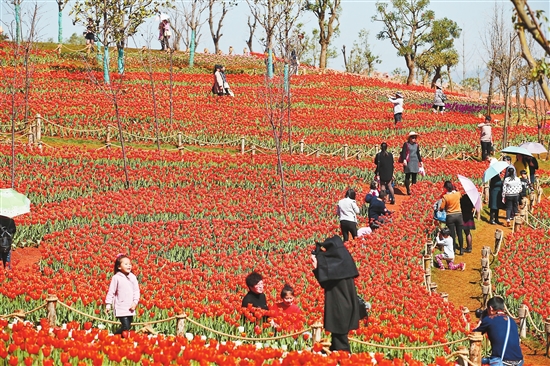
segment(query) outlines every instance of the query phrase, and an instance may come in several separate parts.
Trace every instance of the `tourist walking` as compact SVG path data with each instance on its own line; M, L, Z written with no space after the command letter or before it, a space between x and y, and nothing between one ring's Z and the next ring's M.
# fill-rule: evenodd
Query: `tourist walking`
M403 167L405 175L405 184L407 195L411 195L411 191L410 184L416 184L417 180L417 175L419 172L421 167L423 166L420 152L420 148L417 142L418 138L418 134L414 132L410 132L408 136L408 140L404 143L401 151L400 156L398 161L403 164Z
M482 162L492 155L492 133L491 120L491 116L487 115L485 119L484 123L479 124L477 127L481 129L480 142L481 146Z
M380 182L380 189L389 192L389 201L391 205L395 203L394 191L393 186L394 164L394 159L393 154L387 151L388 145L384 141L381 145L381 151L377 153L374 159L374 163L376 167L374 174Z
M15 222L12 218L5 216L0 216L0 253L2 258L3 268L6 269L11 270L11 254L12 248L13 238L16 232L16 226Z
M506 206L506 226L510 226L510 221L514 218L518 211L519 196L522 191L522 187L521 180L517 177L513 168L509 167L507 169L505 177L503 182L502 195L502 200Z
M434 114L439 112L439 113L443 114L445 110L445 102L447 99L446 95L444 94L442 89L440 85L436 85L436 87L433 104L432 109Z

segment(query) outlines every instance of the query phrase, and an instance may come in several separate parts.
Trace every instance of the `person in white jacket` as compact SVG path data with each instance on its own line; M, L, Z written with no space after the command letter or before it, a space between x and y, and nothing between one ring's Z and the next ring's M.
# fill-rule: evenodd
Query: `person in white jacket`
M510 226L510 222L515 216L518 211L518 206L519 196L523 189L522 184L520 179L516 176L515 171L512 167L507 167L506 174L503 182L503 186L502 197L503 201L506 205L506 226Z
M390 102L393 103L394 113L394 122L396 126L398 124L397 123L402 121L402 115L404 108L403 109L404 100L403 96L401 92L397 92L396 91L395 96L390 96L388 97Z
M356 197L356 192L351 188L346 191L345 198L341 199L338 203L337 208L337 214L340 220L340 226L344 242L349 241L349 235L351 232L352 238L357 238L357 216L355 216L361 212L355 201Z

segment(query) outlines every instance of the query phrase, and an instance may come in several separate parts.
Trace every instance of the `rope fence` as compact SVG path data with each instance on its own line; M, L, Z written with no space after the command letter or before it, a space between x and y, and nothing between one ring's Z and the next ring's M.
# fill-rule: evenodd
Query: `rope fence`
M316 343L320 343L324 346L331 344L326 339L322 339L323 331L323 327L321 321L316 321L311 327L295 332L278 336L264 337L250 337L231 334L216 330L197 321L184 314L178 314L178 315L158 320L143 322L133 322L132 326L144 326L137 332L146 332L152 334L157 334L151 326L156 324L176 321L176 333L179 337L185 335L186 327L186 321L206 331L221 337L243 341L252 342L261 342L274 341L289 338L293 338L307 333L312 335L311 340L312 346ZM470 341L470 351L464 347L460 347L459 350L446 357L447 359L458 356L466 359L470 358L475 360L477 356L470 357L470 353L473 349L477 349L481 350L481 337L476 335L478 333L473 333L467 337L447 342L423 346L396 346L374 343L350 337L348 341L378 349L405 351L433 349L450 346ZM57 321L57 305L84 317L101 323L115 325L120 323L117 321L101 318L81 311L61 301L54 295L48 294L45 303L29 311L19 310L10 314L4 315L0 315L0 319L15 318L19 320L23 320L29 315L45 308L47 309L47 318L50 324L54 325ZM327 348L326 352L331 352Z
M41 136L58 136L62 138L68 136L74 138L90 138L99 139L107 148L112 146L112 140L118 140L118 134L112 131L118 131L117 127L109 124L102 128L80 129L63 126L37 114L35 120L29 123L22 122L16 125L16 130L18 134L18 140L22 140L27 136L29 145L41 148L44 144ZM165 136L150 136L123 131L123 138L133 141L151 143L163 142L175 145L176 149L180 151L186 149L184 143L201 146L238 147L241 154L249 153L253 155L257 153L272 154L276 152L276 148L261 145L258 141L254 141L243 137L235 139L214 142L204 140L178 132ZM303 138L297 143L284 148L292 153L299 153L308 156L342 156L345 160L352 159L360 160L363 156L375 156L378 147L362 148L352 148L346 144L333 150L323 149L318 146L306 144ZM423 154L434 159L459 160L467 160L474 158L465 152L452 154L447 151L447 145L441 147L423 148ZM8 128L11 129L11 125L0 125L0 135L6 136L10 133L2 132ZM395 157L401 152L398 146L392 153ZM479 154L479 147L476 147L475 155Z

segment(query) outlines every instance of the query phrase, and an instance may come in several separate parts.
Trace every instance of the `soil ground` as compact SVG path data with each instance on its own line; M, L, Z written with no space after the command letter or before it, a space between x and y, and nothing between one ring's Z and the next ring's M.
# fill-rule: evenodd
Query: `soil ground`
M488 214L484 208L481 219L476 221L476 230L472 231L473 239L473 249L471 253L456 257L455 262L466 262L466 271L440 271L436 268L432 269L433 279L438 286L437 291L449 293L448 299L458 307L466 307L472 312L471 317L472 321L476 321L473 312L480 307L481 301L480 270L481 250L484 245L494 248L494 235L497 228L503 229L504 235L511 232L511 229L500 225L492 225L488 223ZM530 342L524 341L522 347L526 366L550 366L550 358L545 356L545 345L537 342ZM12 265L20 267L31 267L41 259L41 254L39 248L18 248L12 252ZM403 187L396 187L395 194L395 205L388 205L390 210L399 213L401 205L408 200ZM504 222L503 212L501 211L500 221ZM362 191L368 191L368 186L364 186Z

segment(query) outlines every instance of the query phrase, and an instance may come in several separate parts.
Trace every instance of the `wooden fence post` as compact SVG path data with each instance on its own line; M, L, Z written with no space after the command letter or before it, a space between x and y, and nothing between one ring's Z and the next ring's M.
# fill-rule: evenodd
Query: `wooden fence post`
M56 305L58 300L57 296L52 294L48 294L46 299L47 303L47 313L48 311L47 317L48 321L51 326L55 326L56 324L57 317L56 312Z
M39 148L42 148L41 137L42 122L40 113L39 115L38 113L36 116L36 120L35 139L35 143L37 143Z
M251 147L251 152L252 156L254 156L256 152L256 147L257 146L253 145Z
M183 314L177 314L176 317L176 335L179 336L183 336L185 333L185 320L187 316L184 312Z
M244 154L245 152L245 137L243 137L245 136L241 137L241 154Z
M546 348L546 357L548 357L550 356L549 352L550 350L550 317L549 315L546 319L545 329L546 335L546 339L547 343Z
M469 334L468 338L470 342L469 356L469 360L476 366L482 366L482 356L481 358L482 352L482 343L483 337L481 332L473 332Z
M527 329L527 315L529 310L527 306L523 303L518 309L518 316L520 321L519 324L519 335L522 339L526 337Z
M469 331L470 331L470 324L469 324L467 316L470 312L469 308L464 306L462 310L462 315L464 320L466 324L466 330Z
M299 143L300 143L300 154L303 154L304 152L304 141L302 138Z
M313 335L312 338L313 344L321 342L323 325L318 319L312 326L312 331Z
M344 149L344 159L347 160L348 158L348 148L349 148L347 144L345 144L343 145Z
M448 295L449 297L448 293L442 292L441 291L440 295L443 300L443 302L448 302Z
M494 253L498 253L500 248L503 237L503 231L500 229L496 229L495 232L495 248Z
M110 148L111 146L111 139L110 130L110 126L107 126L107 129L105 143L107 148Z
M27 135L28 137L28 145L30 146L34 145L35 141L35 132L36 124L34 123L30 123L29 126L29 131Z
M178 132L177 137L177 146L178 150L182 150L183 149L183 145L182 134L181 132Z

